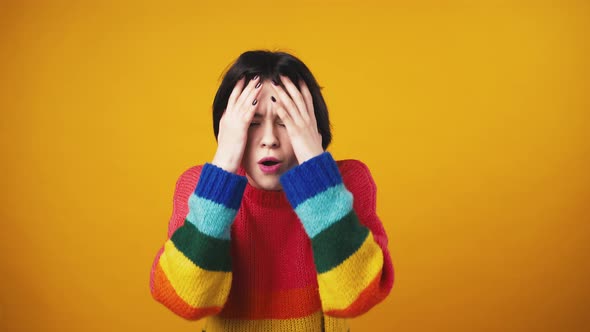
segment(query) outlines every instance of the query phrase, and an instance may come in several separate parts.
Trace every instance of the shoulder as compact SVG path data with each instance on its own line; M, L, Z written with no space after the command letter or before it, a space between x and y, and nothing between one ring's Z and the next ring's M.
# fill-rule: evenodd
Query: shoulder
M359 160L351 159L344 160L340 160L336 161L337 164L344 182L356 183L357 182L365 183L368 185L375 186L375 183L371 174L370 170L366 164Z
M370 194L376 192L376 185L369 169L367 165L360 160L350 159L340 160L336 161L341 174L344 185L354 194L357 193L361 194L365 193Z
M376 210L376 204L377 188L370 171L367 165L361 161L350 159L348 160L340 160L336 162L340 171L342 178L342 180L347 190L350 191L354 198L353 201L353 205L354 209L360 217L367 221L366 217L372 215Z
M175 203L181 204L187 201L190 195L195 189L199 179L203 165L197 165L190 167L181 173L176 182L174 197Z
M203 165L195 165L197 166L192 166L182 172L178 179L176 185L178 190L178 187L189 186L194 187L198 181L199 178L203 167Z
M173 195L173 205L172 216L170 219L168 229L168 238L170 238L177 229L183 225L185 217L189 213L188 201L190 196L194 191L202 170L203 165L189 167L181 173L177 180Z

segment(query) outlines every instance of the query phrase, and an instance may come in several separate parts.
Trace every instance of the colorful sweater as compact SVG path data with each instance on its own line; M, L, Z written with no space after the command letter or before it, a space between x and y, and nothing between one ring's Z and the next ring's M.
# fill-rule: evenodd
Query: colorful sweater
M387 247L388 239L376 212L376 187L368 169L363 163L353 160L335 162L330 153L326 152L293 168L280 177L283 191L264 191L249 185L242 169L235 175L210 164L192 167L183 173L176 184L173 212L168 229L168 239L157 254L152 267L150 285L153 297L175 313L187 319L196 320L208 316L206 331L348 331L346 319L363 314L386 297L393 286L394 270Z

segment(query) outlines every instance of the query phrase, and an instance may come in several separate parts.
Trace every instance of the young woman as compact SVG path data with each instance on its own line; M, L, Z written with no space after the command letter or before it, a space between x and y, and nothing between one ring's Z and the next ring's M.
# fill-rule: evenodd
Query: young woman
M150 286L153 297L178 315L193 321L207 316L206 331L348 331L346 319L363 314L386 297L393 286L394 272L387 246L387 236L376 212L376 186L366 165L356 160L335 161L330 153L325 151L331 140L328 112L317 82L305 64L292 55L282 52L250 51L242 54L228 70L216 94L213 105L213 125L218 147L212 162L190 168L181 175L176 184L173 210L168 229L168 239L157 254L152 269Z

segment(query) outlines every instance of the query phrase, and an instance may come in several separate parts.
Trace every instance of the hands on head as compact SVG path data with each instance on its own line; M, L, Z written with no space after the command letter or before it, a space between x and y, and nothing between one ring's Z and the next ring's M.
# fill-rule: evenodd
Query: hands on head
M303 80L298 81L299 90L288 77L280 75L283 86L273 81L271 85L273 92L271 98L272 107L284 125L295 155L299 164L320 154L324 151L322 145L322 137L318 130L317 122L315 117L312 96L307 86ZM212 163L230 172L236 172L239 167L244 154L244 150L248 142L248 130L260 103L259 98L264 84L270 84L264 81L257 75L246 84L244 76L237 82L230 95L226 109L219 123L218 148Z
M212 163L213 164L229 172L235 173L239 167L242 159L247 140L247 132L258 104L257 98L261 91L262 82L257 74L248 84L244 89L245 77L238 80L228 100L227 107L219 122L218 147Z
M315 116L312 97L310 92L307 86L303 80L298 81L301 91L298 90L288 77L280 75L280 78L288 93L280 86L274 82L272 86L278 96L276 110L278 115L284 123L287 129L297 159L300 164L322 153L322 136L318 131L317 122Z

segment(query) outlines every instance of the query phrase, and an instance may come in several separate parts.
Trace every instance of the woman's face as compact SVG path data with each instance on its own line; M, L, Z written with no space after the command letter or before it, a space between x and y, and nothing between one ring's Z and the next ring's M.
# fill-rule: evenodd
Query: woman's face
M253 118L248 131L247 141L241 166L245 169L249 184L257 188L267 190L281 190L282 188L279 180L280 176L298 164L291 142L283 123L276 113L275 108L277 105L270 100L274 89L270 86L271 81L265 81L262 87L258 100L259 105Z

